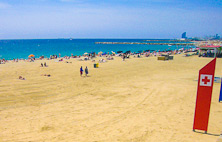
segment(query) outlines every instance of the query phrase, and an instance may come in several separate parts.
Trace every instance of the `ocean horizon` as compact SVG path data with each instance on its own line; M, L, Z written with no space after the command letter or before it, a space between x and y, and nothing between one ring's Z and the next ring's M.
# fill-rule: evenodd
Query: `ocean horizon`
M176 43L179 41L168 41L173 39L120 39L116 38L111 39L107 38L100 38L92 39L88 38L80 39L82 38L77 39L69 38L58 38L56 39L1 39L0 42L0 59L12 60L17 58L22 59L27 59L30 54L34 54L36 58L40 57L41 56L50 57L50 55L57 55L60 53L62 57L65 56L71 56L71 54L76 55L82 55L86 52L95 52L97 53L101 51L103 52L107 52L111 53L111 51L124 51L122 52L128 51L135 52L147 50L159 51L169 50L173 50L183 48L190 48L195 46L171 45L173 46L163 45L158 45L136 44L94 44L97 42L137 42L141 43L146 42L154 43L157 42L172 43ZM157 40L164 40L162 41L155 41ZM145 41L147 40L152 40L150 41Z

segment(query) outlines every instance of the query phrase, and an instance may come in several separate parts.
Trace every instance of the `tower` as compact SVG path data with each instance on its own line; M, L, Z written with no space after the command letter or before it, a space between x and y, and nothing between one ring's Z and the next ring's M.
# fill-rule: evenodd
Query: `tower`
M186 32L182 33L182 38L187 39L186 34Z

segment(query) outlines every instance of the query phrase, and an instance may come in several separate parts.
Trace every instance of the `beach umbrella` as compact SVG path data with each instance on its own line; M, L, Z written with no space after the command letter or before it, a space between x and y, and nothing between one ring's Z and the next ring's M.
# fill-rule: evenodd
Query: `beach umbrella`
M97 55L100 55L104 52L101 51L97 53L99 54Z
M131 53L131 51L126 51L125 54L127 54Z
M35 57L35 55L31 54L27 57L32 58L30 57Z
M112 54L116 54L116 53L112 51L111 50Z
M84 55L87 55L89 53L85 52Z
M106 55L107 53L106 52L101 55Z

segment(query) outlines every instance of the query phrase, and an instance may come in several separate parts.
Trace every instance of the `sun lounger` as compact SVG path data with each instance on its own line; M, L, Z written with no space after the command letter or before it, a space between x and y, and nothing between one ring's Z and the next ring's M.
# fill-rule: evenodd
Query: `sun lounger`
M166 60L165 56L160 56L156 58L158 59L156 60L161 60L165 61Z

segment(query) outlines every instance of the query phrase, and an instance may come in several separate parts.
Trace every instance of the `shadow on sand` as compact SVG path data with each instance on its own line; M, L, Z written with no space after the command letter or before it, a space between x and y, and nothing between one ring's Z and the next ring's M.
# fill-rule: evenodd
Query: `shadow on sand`
M213 136L220 136L220 134L215 134L204 132L199 132L201 131L192 130L197 133L210 135Z

